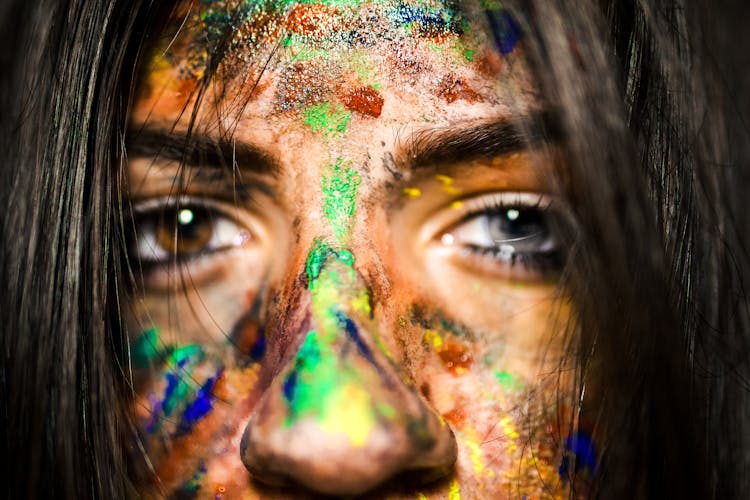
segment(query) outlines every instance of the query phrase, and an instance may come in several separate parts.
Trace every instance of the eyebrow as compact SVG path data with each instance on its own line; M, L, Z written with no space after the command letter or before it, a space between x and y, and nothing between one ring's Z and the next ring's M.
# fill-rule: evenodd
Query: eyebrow
M127 149L129 155L137 157L157 157L163 160L172 161L191 166L211 169L222 168L228 168L236 165L244 171L251 171L258 174L272 174L278 169L278 165L267 152L250 144L234 140L218 139L199 133L191 134L147 127L128 134Z
M409 169L414 170L430 166L451 164L485 158L492 158L529 149L540 144L561 139L561 129L552 111L545 111L532 114L526 117L512 120L503 119L469 128L427 130L415 133L405 144L404 156L407 160Z
M410 170L417 170L425 167L450 164L484 158L492 158L528 149L536 145L561 139L561 129L552 111L543 111L517 120L503 119L469 128L427 130L415 133L405 144L404 156ZM234 140L218 139L199 133L188 134L156 128L146 127L128 134L127 149L129 155L139 157L155 157L192 166L211 169L224 168L237 164L242 170L270 176L279 170L279 165L266 151L251 144Z

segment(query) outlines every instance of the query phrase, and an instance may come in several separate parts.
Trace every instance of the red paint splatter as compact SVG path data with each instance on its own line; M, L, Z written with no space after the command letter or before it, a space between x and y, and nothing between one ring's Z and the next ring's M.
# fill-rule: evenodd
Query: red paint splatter
M381 115L384 100L380 93L375 89L371 87L359 87L348 91L340 97L345 107L349 110L377 118Z
M471 103L484 101L483 100L482 96L474 90L471 87L464 79L456 77L452 75L448 75L443 78L439 86L438 92L440 96L444 98L448 103L452 103L459 99L467 101Z

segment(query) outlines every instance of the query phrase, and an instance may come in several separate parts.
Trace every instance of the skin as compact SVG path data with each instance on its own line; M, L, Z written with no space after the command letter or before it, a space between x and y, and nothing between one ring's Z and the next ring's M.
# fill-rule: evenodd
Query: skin
M542 212L552 197L541 172L558 164L550 144L478 155L430 156L424 150L481 127L520 120L544 108L524 68L522 43L499 48L480 7L473 4L458 16L437 2L396 16L396 3L384 1L361 5L357 2L270 2L248 15L195 114L191 154L181 155L205 69L206 41L223 11L186 3L176 11L178 35L168 30L144 68L131 116L127 196L136 213L131 251L138 283L128 295L126 318L134 392L132 412L138 437L126 436L126 448L133 453L135 487L145 497L179 495L225 498L305 498L314 494L369 495L375 498L474 498L567 496L570 485L559 473L560 464L571 457L564 444L570 424L554 397L569 384L558 375L566 363L564 330L572 312L558 285L555 259L528 257L541 249L533 247L515 261L470 251L467 245L485 233L470 224L487 215L508 217L507 209ZM188 229L175 242L175 217ZM370 41L361 43L337 35L354 32ZM497 196L505 196L505 209L492 205ZM225 165L215 158L223 148Z

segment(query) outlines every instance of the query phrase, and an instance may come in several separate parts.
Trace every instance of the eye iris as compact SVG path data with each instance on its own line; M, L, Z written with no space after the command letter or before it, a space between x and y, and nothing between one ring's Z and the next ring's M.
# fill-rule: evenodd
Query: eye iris
M524 240L546 235L546 226L540 211L533 209L526 209L510 208L502 211L496 215L489 218L489 231L492 240L496 242L504 242Z
M195 208L183 208L165 213L155 228L156 238L159 245L171 254L180 255L197 253L204 249L209 243L213 235L213 225L207 214Z

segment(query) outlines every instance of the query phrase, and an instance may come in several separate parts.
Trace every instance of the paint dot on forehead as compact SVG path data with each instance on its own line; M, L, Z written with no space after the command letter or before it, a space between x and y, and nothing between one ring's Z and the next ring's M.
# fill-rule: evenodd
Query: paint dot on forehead
M343 29L344 25L338 15L339 13L338 9L327 6L322 3L312 4L300 4L292 7L287 16L285 24L286 28L293 33L301 35L315 37L328 36L334 31Z
M342 101L348 110L376 118L380 116L384 104L384 100L379 91L371 87L359 87L345 92L342 97Z
M483 102L483 97L470 86L469 83L464 80L453 75L446 75L441 81L438 87L438 94L449 103L452 103L458 100L464 100L470 103Z

